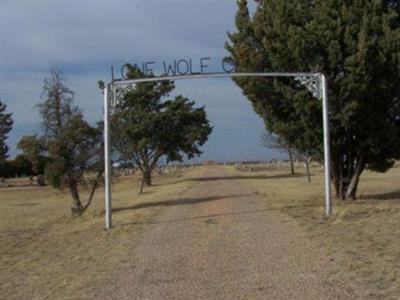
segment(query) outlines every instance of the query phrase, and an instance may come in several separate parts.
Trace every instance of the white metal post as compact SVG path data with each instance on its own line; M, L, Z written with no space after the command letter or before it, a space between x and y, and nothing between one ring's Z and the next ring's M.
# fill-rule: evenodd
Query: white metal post
M324 155L325 187L325 211L326 215L330 215L332 210L331 195L331 165L330 142L329 116L328 90L328 86L326 77L324 74L320 74L320 83L322 95L323 115L323 123L324 141L323 139L324 145Z
M106 84L104 91L104 153L105 175L105 225L106 229L111 229L112 225L111 218L111 168L110 147L110 126L109 122L110 116L110 101L109 96L110 88L110 84Z

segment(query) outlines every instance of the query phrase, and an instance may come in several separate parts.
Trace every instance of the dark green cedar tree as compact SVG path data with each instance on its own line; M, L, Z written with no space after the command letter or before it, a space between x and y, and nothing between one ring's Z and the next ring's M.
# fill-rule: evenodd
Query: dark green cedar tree
M388 170L400 156L400 30L399 1L372 0L356 1L323 0L307 1L256 0L255 14L250 16L247 0L239 0L236 18L236 32L228 34L229 40L226 44L231 60L236 66L237 71L264 71L323 72L327 77L329 89L332 160L332 181L337 197L355 199L360 176L366 167L381 172ZM254 109L265 121L266 129L282 138L301 152L311 154L313 158L321 161L323 157L321 102L316 100L298 81L292 79L236 78L235 81L253 105Z
M2 163L6 160L8 156L8 152L9 148L6 143L6 139L8 138L8 134L12 129L13 124L14 122L12 118L12 113L7 113L6 110L6 105L0 101L0 163Z

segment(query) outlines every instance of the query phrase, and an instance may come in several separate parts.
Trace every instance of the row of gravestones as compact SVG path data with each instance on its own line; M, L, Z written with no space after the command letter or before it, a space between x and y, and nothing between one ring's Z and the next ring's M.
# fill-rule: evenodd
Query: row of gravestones
M264 161L256 163L248 164L247 163L239 162L235 164L235 168L249 171L253 171L259 168L264 166L266 167L283 168L290 167L290 161L288 160L271 160L269 161ZM300 162L297 160L295 160L294 163L295 166L298 167Z
M0 177L0 183L9 187L17 186L19 186L15 184L15 181L13 184L13 179L22 179L26 178L26 181L27 183L21 185L31 185L46 186L47 184L43 175L34 176L30 176L20 175L22 176L17 176L9 178Z
M274 160L276 159L268 161L262 161L257 163L247 164L249 163L238 162L234 164L234 167L239 170L248 171L252 172L263 167L263 166L267 167L278 168L286 168L290 167L290 161L288 160ZM294 162L294 166L297 167L300 165L306 167L306 163L304 161L296 160ZM321 165L322 170L323 169L323 165Z
M185 170L191 168L195 167L194 166L193 164L187 165L172 165L160 166L155 170L158 174L169 173L174 172L178 170ZM113 171L113 175L116 176L128 176L135 175L138 170L137 168L131 168L127 169L119 168L114 168Z

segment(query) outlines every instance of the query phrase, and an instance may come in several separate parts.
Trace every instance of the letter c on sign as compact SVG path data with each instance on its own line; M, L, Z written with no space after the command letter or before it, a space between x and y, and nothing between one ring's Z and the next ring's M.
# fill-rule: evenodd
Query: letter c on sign
M231 58L227 57L224 57L222 61L222 67L224 71L224 72L229 73L233 73L231 72L235 71L235 67L233 63Z

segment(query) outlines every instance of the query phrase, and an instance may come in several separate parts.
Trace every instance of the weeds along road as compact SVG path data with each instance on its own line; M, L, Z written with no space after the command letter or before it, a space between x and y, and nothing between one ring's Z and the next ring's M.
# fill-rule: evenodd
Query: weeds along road
M310 241L292 219L276 211L268 210L264 200L242 184L223 167L207 167L201 177L193 179L194 185L164 211L160 217L149 224L146 233L132 254L132 262L116 272L110 285L100 291L98 296L107 299L281 299L358 299L356 288L337 280L328 279L326 270L332 262Z

